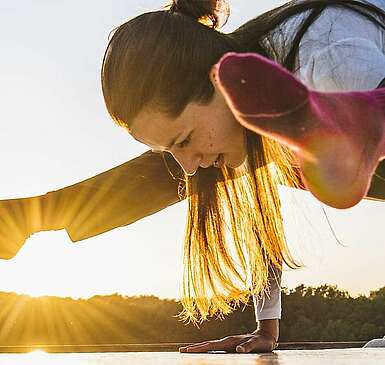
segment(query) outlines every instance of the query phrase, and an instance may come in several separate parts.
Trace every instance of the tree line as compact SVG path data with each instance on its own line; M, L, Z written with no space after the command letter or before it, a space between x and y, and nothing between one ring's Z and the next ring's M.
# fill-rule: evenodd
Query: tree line
M27 295L0 292L0 345L25 345L48 344L54 345L73 344L98 344L161 343L172 342L189 343L224 337L228 335L246 333L255 330L255 316L252 301L247 305L237 308L233 313L223 319L214 318L201 324L198 328L192 324L183 323L176 317L182 310L181 304L176 300L160 299L154 296L142 296L128 297L117 294L103 296L97 295L87 299L78 299L47 296L34 298ZM371 292L369 296L351 297L348 292L339 290L336 286L323 285L315 288L301 285L293 289L283 289L282 296L283 311L280 326L280 342L305 341L364 341L385 335L385 287Z

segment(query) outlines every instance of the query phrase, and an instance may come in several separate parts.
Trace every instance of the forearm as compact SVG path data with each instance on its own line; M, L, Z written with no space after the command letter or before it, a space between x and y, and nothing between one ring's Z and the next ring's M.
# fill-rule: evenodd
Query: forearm
M281 317L281 288L282 270L276 267L270 266L268 279L269 291L268 295L261 297L253 296L257 326L256 332L265 332L273 336L276 342L278 340L279 334L279 320Z
M281 319L281 290L282 270L274 266L270 265L269 269L268 278L268 290L267 294L263 296L259 296L253 295L253 299L255 311L255 316L257 321L269 319Z
M178 185L180 181L172 178L165 165L161 155L150 152L147 152L138 157L112 169L84 181L68 187L26 200L24 204L38 205L37 213L39 230L49 230L66 229L72 240L77 241L132 223L139 219L143 218L179 201L178 192ZM168 164L176 164L171 159Z

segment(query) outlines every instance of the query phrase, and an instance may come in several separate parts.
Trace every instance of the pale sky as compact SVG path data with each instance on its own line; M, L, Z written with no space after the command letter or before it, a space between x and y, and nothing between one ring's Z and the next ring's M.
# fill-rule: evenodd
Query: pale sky
M0 153L2 166L0 199L38 195L80 181L118 165L148 149L112 123L104 108L99 78L101 61L110 31L126 20L143 12L159 9L165 2L157 0L65 0L20 0L16 2L1 0L0 5ZM185 219L185 204L181 203L136 223L72 245L65 231L40 233L33 236L15 258L9 261L0 260L0 291L11 291L36 295L57 295L81 297L118 292L124 295L153 294L162 297L178 297L181 266L181 251ZM307 268L283 273L283 286L293 287L300 283L308 285L334 284L355 295L361 293L366 294L385 285L385 242L380 230L385 212L385 204L364 201L351 210L339 211L327 208L327 214L338 237L347 247L340 247L333 238L319 203L307 193L295 193L299 221L294 222L293 205L287 193L283 192L283 211L289 244L302 258ZM282 1L262 1L234 0L230 2L232 14L224 31L230 31L251 17L282 3Z

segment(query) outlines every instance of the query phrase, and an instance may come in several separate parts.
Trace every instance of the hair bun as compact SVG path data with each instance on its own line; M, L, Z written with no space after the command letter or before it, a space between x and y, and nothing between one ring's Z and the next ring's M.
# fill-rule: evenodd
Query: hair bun
M215 29L222 27L227 22L229 15L229 8L228 4L226 0L172 0L171 4L167 6L170 12L174 12L182 14L190 17L206 25Z

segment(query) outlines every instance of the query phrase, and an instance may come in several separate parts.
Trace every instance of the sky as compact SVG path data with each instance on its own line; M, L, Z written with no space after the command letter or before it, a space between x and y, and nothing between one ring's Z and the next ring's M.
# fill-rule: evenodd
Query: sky
M158 9L166 3L156 0L65 0L21 0L13 2L2 0L0 4L0 146L1 169L0 199L23 197L42 194L80 181L125 162L147 150L112 122L105 109L100 88L100 65L110 31L125 21L141 13ZM183 202L133 224L75 244L70 241L65 231L43 232L33 235L13 260L0 260L0 291L12 291L34 295L56 295L88 298L92 295L118 293L125 295L153 294L163 298L179 298L182 247L186 210L186 206ZM385 242L380 230L385 212L385 204L364 201L352 209L341 211L324 207L307 193L282 188L283 215L288 244L306 266L299 270L284 270L283 285L292 288L301 283L314 286L327 283L348 291L353 295L366 294L385 285ZM223 32L231 31L249 18L281 4L282 1L266 1L230 0L231 17ZM336 235L343 245L337 243L328 224L327 216Z

